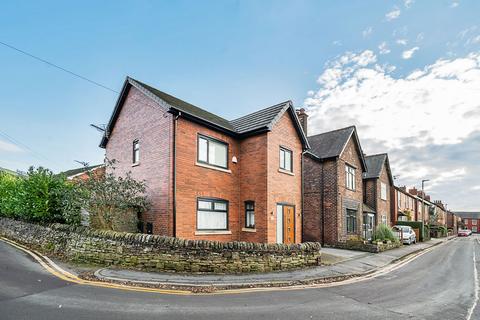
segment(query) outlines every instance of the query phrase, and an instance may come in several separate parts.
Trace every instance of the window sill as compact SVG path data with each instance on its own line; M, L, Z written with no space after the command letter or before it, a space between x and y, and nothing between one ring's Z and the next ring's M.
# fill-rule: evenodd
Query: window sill
M256 232L256 229L252 228L242 228L242 231L245 232Z
M197 231L196 230L195 235L228 235L232 234L232 232L228 230L220 230L218 231L213 230L209 231Z
M195 165L198 166L205 168L219 171L227 173L231 173L231 170L227 169L225 169L217 167L210 165L197 162L196 161Z
M135 167L140 165L140 162L136 162L138 163L134 163L130 166Z
M289 175L294 176L296 175L292 172L282 169L281 170L279 167L278 172Z

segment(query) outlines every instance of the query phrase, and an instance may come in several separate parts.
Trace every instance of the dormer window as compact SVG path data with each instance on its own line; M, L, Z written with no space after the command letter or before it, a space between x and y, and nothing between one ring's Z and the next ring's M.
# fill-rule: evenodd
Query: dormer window
M133 141L132 160L133 164L137 164L139 163L140 155L140 147L139 140L137 139Z

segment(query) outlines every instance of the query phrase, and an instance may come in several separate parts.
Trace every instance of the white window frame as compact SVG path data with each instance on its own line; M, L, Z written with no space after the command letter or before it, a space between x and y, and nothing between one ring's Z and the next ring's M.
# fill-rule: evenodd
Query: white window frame
M279 153L279 168L284 171L293 172L293 152L290 150L284 147L280 146ZM287 162L287 158L289 158L289 163Z
M386 184L382 182L381 183L381 199L386 201L387 199L387 184Z
M134 164L138 164L140 161L140 144L139 139L135 139L132 144L132 163Z
M345 185L347 189L354 191L356 190L356 170L354 167L347 164L345 166Z
M228 216L229 210L229 203L227 200L212 198L197 198L197 231L228 231L229 220ZM211 225L202 225L209 222L204 222L200 217L200 214L209 216L207 215L211 214L212 218L216 218L220 217L224 214L224 227L215 226ZM216 206L220 207L225 206L225 209L220 209ZM209 203L208 207L200 207L205 205Z
M197 162L207 164L207 165L225 169L228 169L229 150L229 146L226 142L213 138L200 134L198 134L197 139ZM223 146L225 149L225 165L216 163L215 164L214 159L210 159L211 157L211 145L218 147L219 146ZM201 154L201 142L202 140L206 142L206 151L205 149L206 154Z

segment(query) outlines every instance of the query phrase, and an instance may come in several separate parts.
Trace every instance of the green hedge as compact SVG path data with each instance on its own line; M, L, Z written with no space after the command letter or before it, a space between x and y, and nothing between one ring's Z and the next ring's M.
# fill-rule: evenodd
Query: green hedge
M80 224L80 206L76 201L77 191L76 186L70 182L62 175L54 175L50 170L40 167L35 169L31 167L26 175L20 176L16 176L0 173L0 216L22 220L30 222L45 223L56 223Z
M396 225L409 226L413 228L414 229L419 229L420 239L417 240L421 241L425 241L429 239L429 235L426 234L425 226L423 222L419 221L397 221Z

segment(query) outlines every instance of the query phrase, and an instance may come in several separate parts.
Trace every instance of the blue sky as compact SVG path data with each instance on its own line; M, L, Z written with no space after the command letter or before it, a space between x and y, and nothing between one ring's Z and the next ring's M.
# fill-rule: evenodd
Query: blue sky
M17 1L3 2L0 14L0 40L117 90L121 88L125 76L129 75L185 100L230 119L290 98L298 106L305 106L311 114L312 134L352 124L357 125L366 153L390 152L393 169L400 176L397 183L413 186L424 176L432 179L429 192L459 209L480 209L480 183L470 177L480 172L477 150L480 110L472 88L480 83L477 73L480 63L476 56L480 51L480 2L463 0L399 1L363 1L356 1L110 1L55 2ZM98 163L102 161L104 150L97 148L101 135L89 127L90 123L107 123L117 95L0 45L0 111L0 167L25 170L30 165L43 165L59 172L77 166L76 160ZM463 115L469 115L466 121L454 121L449 115L455 108L459 99ZM379 102L389 110L387 115L375 104ZM400 97L392 97L391 92L398 92Z

